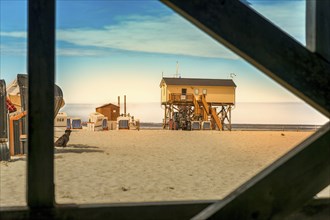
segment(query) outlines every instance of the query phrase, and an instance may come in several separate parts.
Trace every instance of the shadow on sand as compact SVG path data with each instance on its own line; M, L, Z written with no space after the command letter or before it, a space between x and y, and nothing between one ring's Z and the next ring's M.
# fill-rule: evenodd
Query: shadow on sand
M63 148L61 147L55 147L55 154L64 153L84 153L101 152L105 152L102 150L97 150L98 147L85 145L83 144L70 144Z

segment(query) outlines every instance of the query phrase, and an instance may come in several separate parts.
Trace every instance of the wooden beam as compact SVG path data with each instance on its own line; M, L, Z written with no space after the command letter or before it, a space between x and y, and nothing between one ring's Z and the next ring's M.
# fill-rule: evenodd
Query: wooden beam
M306 3L306 45L308 49L320 55L330 63L330 26L329 22L330 18L330 1L318 0L307 0Z
M83 205L61 205L53 209L33 209L31 210L26 207L22 207L0 208L0 215L1 219L13 220L26 219L102 219L119 219L123 220L128 219L169 219L173 220L178 219L189 219L201 210L216 201L202 201L186 202L182 201L182 202L145 203L115 204L105 204ZM323 220L328 220L330 208L330 199L313 199L287 218L286 220L316 219Z
M1 219L37 219L111 219L131 220L134 219L155 220L153 219L162 220L168 220L166 219L176 220L189 219L198 213L207 206L215 202L214 200L211 201L191 201L187 202L183 201L177 202L163 202L141 203L128 203L110 204L76 205L58 205L57 207L50 209L34 209L30 210L27 208L14 208L0 209Z
M28 5L28 63L29 85L28 122L28 140L27 177L27 203L30 208L48 208L53 207L54 203L54 148L53 141L54 101L54 72L55 18L55 0L29 0Z
M210 0L206 1L202 0L187 1L175 0L162 0L163 3L167 5L218 41L233 51L277 82L311 105L326 116L330 118L330 87L328 86L330 81L330 63L323 59L311 52L275 26L244 4L237 0L228 1L224 0ZM329 26L329 20L324 24Z
M215 203L204 210L192 219L196 219L267 219L282 219L301 207L323 189L330 183L330 163L329 159L330 151L330 123L328 123L306 140L261 172L226 197L220 202Z
M329 62L312 53L239 1L213 0L206 1L198 0L186 2L176 0L163 0L165 4L169 6L218 41L223 44L288 89L313 106L328 117L330 116L330 89L328 85L330 80L330 67ZM274 217L282 217L288 214L303 204L329 184L330 163L327 157L318 158L317 154L329 155L330 151L328 144L330 140L329 123L315 135L271 166L228 196L223 202L212 205L194 218L197 219L213 218L218 219L266 219ZM308 157L314 153L315 157ZM318 173L318 169L323 170Z
M316 220L314 219L323 220L329 220L330 212L330 198L321 198L317 199L314 199L309 202L297 211L285 218L285 220Z

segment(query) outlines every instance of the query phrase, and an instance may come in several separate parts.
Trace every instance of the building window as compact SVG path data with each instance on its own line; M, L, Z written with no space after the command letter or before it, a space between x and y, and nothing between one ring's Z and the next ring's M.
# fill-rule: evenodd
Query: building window
M199 93L199 89L195 89L194 91L195 95L198 95Z
M207 89L203 89L203 94L206 95L207 93Z
M182 95L186 95L187 91L187 89L186 88L182 88Z

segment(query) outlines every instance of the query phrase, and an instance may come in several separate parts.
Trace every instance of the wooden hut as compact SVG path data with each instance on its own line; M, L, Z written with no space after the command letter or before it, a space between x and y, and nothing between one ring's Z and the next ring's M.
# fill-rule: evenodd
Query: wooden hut
M211 79L189 78L162 78L160 85L161 91L161 103L164 107L165 110L164 115L163 128L180 127L189 129L189 125L193 121L212 121L212 128L222 130L226 127L230 130L231 128L231 111L232 107L235 103L235 96L236 84L230 79ZM172 126L172 123L177 123L177 126Z
M111 103L107 103L109 104L106 104L96 108L96 112L103 114L104 116L108 118L109 121L116 121L120 114L120 107Z

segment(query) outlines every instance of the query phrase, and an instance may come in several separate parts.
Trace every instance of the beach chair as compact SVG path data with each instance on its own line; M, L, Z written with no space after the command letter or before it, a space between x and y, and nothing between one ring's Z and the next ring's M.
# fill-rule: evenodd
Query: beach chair
M6 85L4 80L0 80L0 160L3 161L7 161L10 159L9 148L7 143L8 141L8 136L7 125L8 121L6 99L7 99L6 94Z
M71 118L70 120L71 124L71 128L74 129L82 129L82 123L80 118Z
M203 121L202 124L202 130L211 130L211 122L209 121Z
M103 130L108 130L108 118L106 117L104 118L103 118L102 122L102 126Z
M24 74L18 74L17 77L17 83L19 87L21 111L22 112L28 109L28 75ZM63 93L60 87L55 84L54 87L54 118L55 118L59 111L64 105L65 103L63 97Z
M191 130L200 130L201 127L200 122L201 121L192 121L191 124Z

